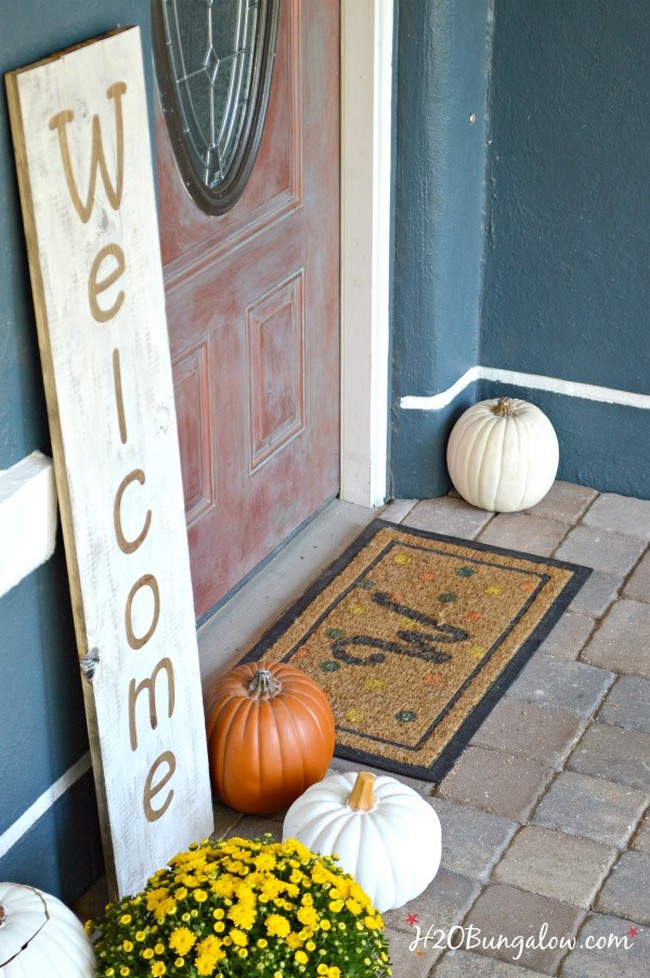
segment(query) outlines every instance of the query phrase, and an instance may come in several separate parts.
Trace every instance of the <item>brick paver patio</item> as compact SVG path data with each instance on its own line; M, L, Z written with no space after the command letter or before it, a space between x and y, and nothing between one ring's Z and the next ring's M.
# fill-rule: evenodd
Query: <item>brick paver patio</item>
M540 504L524 514L493 515L474 509L455 496L388 506L381 516L413 526L529 552L555 556L594 567L595 573L441 783L408 782L438 811L442 827L443 851L441 870L426 891L407 906L385 914L395 978L637 978L650 973L650 501L629 499L558 481ZM266 830L281 835L282 814L269 819L245 817L216 805L217 833L258 836ZM355 766L335 759L333 768L345 770ZM431 929L437 940L420 940ZM419 930L406 916L416 914Z

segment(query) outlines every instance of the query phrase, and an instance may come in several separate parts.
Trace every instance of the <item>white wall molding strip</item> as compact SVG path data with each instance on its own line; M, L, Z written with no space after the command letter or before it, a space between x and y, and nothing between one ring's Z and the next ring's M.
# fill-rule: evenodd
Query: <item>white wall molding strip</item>
M433 411L442 409L452 402L469 384L480 378L480 366L474 366L467 371L449 388L435 395L423 396L411 395L402 397L400 401L400 408L407 410L422 410Z
M5 594L25 577L48 559L54 551L57 526L57 506L52 461L40 452L35 452L10 468L0 472L0 597Z
M4 856L37 822L54 804L57 800L91 769L90 753L88 751L73 765L49 788L39 796L36 800L0 837L0 858Z
M448 405L473 381L481 379L583 399L646 410L650 410L650 395L642 394L556 378L478 365L471 368L448 389L435 395L427 396L408 395L401 398L400 407L405 410L437 411Z

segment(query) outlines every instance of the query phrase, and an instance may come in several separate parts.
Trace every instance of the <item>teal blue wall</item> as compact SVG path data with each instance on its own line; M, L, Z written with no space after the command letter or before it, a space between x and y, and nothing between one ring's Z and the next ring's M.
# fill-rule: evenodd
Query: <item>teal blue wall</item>
M399 0L397 7L397 51L395 173L394 180L393 371L392 492L397 495L431 495L446 488L442 435L463 408L472 402L472 391L467 389L460 401L434 418L421 418L419 412L401 411L398 399L409 394L431 395L445 390L478 361L480 334L480 293L482 269L484 180L486 163L486 106L491 28L489 0Z
M0 838L44 792L48 790L88 749L65 564L60 539L54 557L0 600L0 710L3 732L0 747ZM10 467L37 449L50 454L50 446L14 163L3 84L0 94L0 470ZM0 879L31 883L72 902L101 871L101 853L92 779L88 774L63 795L0 860ZM0 0L0 74L25 65L61 49L124 24L139 24L143 31L145 64L152 92L148 0L65 0L64 4L43 0Z
M410 263L406 229L396 241L396 267L402 269L398 285L418 309L429 309L434 332L424 356L413 337L419 326L397 294L393 312L396 357L394 397L439 393L462 375L457 349L464 341L481 366L559 380L563 394L480 380L442 411L396 411L397 427L392 463L395 495L437 495L450 486L443 459L450 427L468 400L511 393L539 404L555 425L560 441L560 478L606 490L649 498L650 386L650 116L650 5L631 0L492 0L488 19L492 36L482 55L488 78L488 117L485 137L483 226L480 242L473 235L466 243L481 274L467 279L479 302L478 327L468 326L463 313L469 299L448 288L445 322L434 320L440 304L436 277L422 277ZM446 122L439 124L439 106L453 98L458 85L441 68L419 66L404 56L398 65L397 127L435 127L440 139L448 139ZM441 8L459 33L476 31L485 14L485 4L450 0L400 0L399 11L418 11L423 27L444 34L427 15ZM641 407L625 407L568 395L569 381L608 388L646 396ZM400 146L409 159L398 159L397 184L413 165L437 178L439 154L407 139ZM443 223L431 227L437 251L457 255L460 227ZM466 175L468 154L454 145L451 173ZM476 79L477 62L467 56L455 72ZM432 61L437 57L436 41L429 39ZM451 380L442 364L453 363ZM444 180L437 189L441 197L447 192ZM475 200L474 180L469 195Z
M490 213L480 357L484 364L642 393L650 392L648 325L650 294L650 5L632 0L521 0L496 2L491 92Z
M632 0L517 0L497 0L495 10L494 53L491 86L491 142L488 177L490 191L480 356L481 364L650 395L650 115L650 5ZM557 429L561 448L560 477L606 490L650 498L650 411L531 391L528 398L543 406ZM486 385L488 395L505 393L502 386Z

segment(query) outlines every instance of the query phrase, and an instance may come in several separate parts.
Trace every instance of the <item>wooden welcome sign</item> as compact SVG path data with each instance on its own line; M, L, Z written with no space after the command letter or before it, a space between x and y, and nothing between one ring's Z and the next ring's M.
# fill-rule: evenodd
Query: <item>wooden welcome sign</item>
M178 446L139 29L128 27L8 75L6 80L25 226L62 521L109 884L112 897L139 890L148 876L178 851L213 831L213 820Z

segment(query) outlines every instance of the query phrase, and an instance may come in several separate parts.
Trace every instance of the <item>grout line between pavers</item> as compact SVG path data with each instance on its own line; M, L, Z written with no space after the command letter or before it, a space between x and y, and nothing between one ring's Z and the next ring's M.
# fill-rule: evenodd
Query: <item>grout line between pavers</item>
M571 755L572 751L566 756L562 768L556 771L554 777L550 780L542 794L538 799L528 816L527 825L533 824L537 825L541 823L531 823L531 821L538 809L542 801L546 796L553 785L564 772L565 774L566 762ZM583 735L584 731L583 731L576 742L577 744Z
M574 525L578 525L583 524L584 517L591 509L595 504L602 494L596 490L596 495L587 504L584 509L579 516Z
M621 598L619 590L617 588L616 596L608 607L603 615L598 618L593 619L595 624L587 640L578 654L577 660L587 665L591 664L582 658L583 655L598 633L606 620L611 610Z
M650 549L650 545L649 543L641 553L637 560L624 577L619 591L617 592L618 596L617 600L634 600L632 599L625 599L623 593L632 576ZM634 537L634 539L640 539L642 538Z
M567 539L567 538L572 531L578 524L574 523L572 524L562 524L567 526L566 532L559 543L557 545L551 552L551 557L555 557L556 554L559 549Z
M604 887L615 871L623 855L630 850L626 847L617 851L617 856L612 863L608 871L604 876L597 891L596 891L590 904L590 911L593 913L601 912L595 909L598 898Z
M603 723L609 726L613 726L625 730L629 728L606 720L600 720L599 717L600 713L610 694L615 688L623 677L623 674L614 671L615 678L611 685L609 686L603 699L598 705L591 719L593 723Z
M501 863L511 848L514 841L528 825L529 821L518 823L518 827L514 832L507 844L500 853L499 857L492 866L487 882L487 884L500 882L494 878L494 872ZM529 820L532 814L532 809L527 818Z
M642 813L638 821L627 842L627 847L628 851L643 851L641 850L632 850L632 847L641 830L644 821L646 817L650 817L650 802Z

